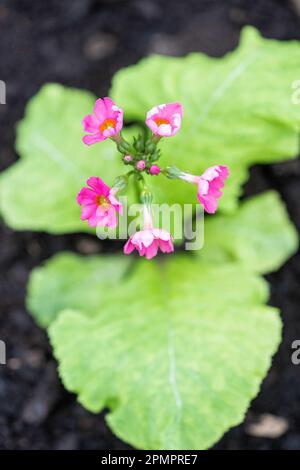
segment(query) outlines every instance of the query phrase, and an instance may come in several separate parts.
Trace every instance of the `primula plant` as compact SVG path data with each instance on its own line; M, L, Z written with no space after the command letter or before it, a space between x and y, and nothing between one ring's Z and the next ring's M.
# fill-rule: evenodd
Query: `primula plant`
M143 173L147 173L152 176L162 174L171 179L180 179L198 185L198 199L200 203L208 213L213 213L217 210L218 199L222 195L221 190L229 173L227 167L219 165L208 168L200 177L183 172L175 167L168 167L162 170L155 162L160 158L160 152L157 148L157 144L162 137L170 137L176 134L180 129L183 111L182 106L178 103L161 104L153 108L147 113L146 124L152 132L150 136L142 135L135 139L131 145L121 136L121 130L123 126L123 111L109 98L96 100L93 113L86 116L83 121L84 130L89 133L83 137L83 142L87 145L91 145L109 138L115 142L125 164L134 167L131 171L117 177L114 185L111 189L100 177L92 176L86 181L88 186L81 189L77 197L78 204L82 206L81 220L87 220L91 227L101 226L115 228L117 224L117 213L122 214L122 205L116 198L117 194L126 187L131 176L134 178L143 207L143 229L131 235L124 248L124 253L129 254L136 249L140 255L150 259L157 255L158 249L166 254L174 251L171 234L162 228L154 227L151 207L152 195L146 185Z
M39 325L47 329L65 388L76 394L80 403L94 413L108 408L107 423L118 436L135 447L146 449L204 449L212 446L231 427L242 421L251 401L257 394L280 342L281 322L278 310L268 305L268 286L262 275L278 269L298 248L297 236L278 193L273 190L240 200L250 165L276 162L296 157L299 147L300 108L292 102L293 82L298 79L300 47L298 42L280 42L264 39L251 27L243 31L239 47L219 60L197 53L181 58L152 56L115 74L108 99L96 100L90 93L53 84L45 85L28 105L24 118L18 126L16 147L20 160L1 175L1 215L13 229L46 231L53 234L80 232L94 233L100 227L111 230L122 218L121 195L126 194L129 204L142 201L145 215L140 227L124 244L126 254L136 249L142 257L118 253L84 257L74 253L60 253L33 271L29 282L27 306ZM199 205L207 212L217 214L205 216L205 244L200 251L183 251L179 245L171 256L161 255L158 251L173 251L173 241L166 227L153 224L151 213L153 202L182 205L195 203L197 191ZM83 145L81 120L84 115L85 134ZM225 181L224 194L219 196Z

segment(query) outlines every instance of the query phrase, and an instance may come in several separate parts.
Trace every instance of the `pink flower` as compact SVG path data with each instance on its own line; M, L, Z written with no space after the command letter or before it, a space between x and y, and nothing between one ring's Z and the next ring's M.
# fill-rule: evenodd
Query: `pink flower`
M170 233L162 229L151 228L153 229L150 229L139 231L130 237L126 244L124 248L124 253L129 254L135 249L138 251L140 256L144 256L148 259L150 259L157 255L158 249L164 253L169 253L174 251L172 240Z
M224 185L224 181L228 178L229 174L228 167L219 165L208 168L202 175L199 179L198 184L198 194L197 196L200 203L208 213L213 213L217 210L218 204L218 200L222 195L221 189L222 189Z
M155 165L151 165L151 167L149 169L150 174L153 175L158 175L160 173L161 169L158 165L154 164Z
M167 137L175 135L179 130L181 126L181 122L183 113L183 109L180 103L171 103L169 104L163 104L156 106L150 110L147 114L146 119L146 124L152 131L155 135L163 137L163 136Z
M100 141L102 141L119 133L123 125L123 110L117 106L110 98L106 97L105 98L96 100L93 112L93 114L85 116L82 122L83 123L84 131L90 134L83 136L83 142L87 145L92 145Z
M140 256L144 256L148 259L150 259L157 255L158 249L164 253L169 253L174 251L172 237L170 233L163 229L153 228L151 213L151 209L146 205L144 205L144 225L143 230L137 232L129 238L127 242L124 247L124 253L129 254L136 249L139 253Z
M122 214L122 205L115 197L117 190L108 186L98 177L90 177L87 181L87 185L91 188L83 187L77 195L77 203L82 206L81 220L88 220L88 224L92 227L95 227L99 225L114 228L117 224L117 219L116 212Z
M210 167L200 176L196 176L185 173L181 173L180 178L184 180L198 185L198 192L197 196L200 203L204 208L206 212L211 213L215 213L217 209L218 205L218 200L222 195L221 189L222 189L224 185L224 181L228 178L229 174L229 170L226 166L218 165Z

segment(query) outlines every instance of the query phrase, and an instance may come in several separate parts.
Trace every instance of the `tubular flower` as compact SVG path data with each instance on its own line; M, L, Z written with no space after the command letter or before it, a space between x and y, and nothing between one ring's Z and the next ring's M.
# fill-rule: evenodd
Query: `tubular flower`
M156 136L165 137L169 137L174 135L180 130L183 112L182 104L175 102L175 103L163 104L156 106L150 110L147 114L146 119L146 124L152 131Z
M96 100L93 112L94 114L86 115L82 121L84 130L88 134L83 137L83 142L87 145L92 145L100 141L102 141L119 133L123 126L123 110L116 105L110 98L106 97L105 98Z
M88 223L92 228L100 225L113 228L117 226L117 212L122 214L122 204L117 200L115 196L118 189L114 188L111 188L107 185L99 177L91 177L86 181L89 187L83 187L77 195L77 203L82 206L81 220L88 220Z
M221 189L222 189L224 185L224 181L228 178L229 174L229 170L226 166L218 165L210 167L200 176L196 176L186 173L181 173L179 178L184 180L198 185L198 192L197 196L200 203L204 208L206 212L211 213L215 213L217 209L218 205L218 200L222 195Z
M151 212L150 207L145 204L144 207L144 223L143 230L137 232L129 238L127 242L124 247L124 253L129 254L136 249L139 253L140 256L145 256L148 260L156 256L159 248L162 253L169 253L174 251L172 237L170 233L163 229L158 229L153 227Z

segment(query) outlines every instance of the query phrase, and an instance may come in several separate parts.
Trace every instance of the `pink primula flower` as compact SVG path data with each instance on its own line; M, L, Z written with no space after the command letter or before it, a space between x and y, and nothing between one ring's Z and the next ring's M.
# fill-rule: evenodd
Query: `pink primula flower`
M181 126L183 111L181 104L176 102L177 103L163 104L156 106L150 110L147 114L146 119L146 125L152 130L153 134L163 137L169 137L175 135L179 130Z
M225 166L219 165L210 167L200 176L196 176L185 173L181 174L180 178L184 180L198 185L198 192L197 196L200 203L204 208L206 212L211 213L215 213L217 209L218 205L218 200L222 195L221 189L222 189L224 185L224 181L228 178L229 174L229 169Z
M144 225L143 230L137 232L129 238L127 242L124 247L124 253L129 254L136 249L139 253L140 256L145 256L148 260L156 256L159 248L162 253L169 253L174 251L172 237L170 233L163 229L153 228L151 213L150 209L144 204Z
M123 110L116 105L110 98L106 97L105 98L96 100L93 112L92 114L85 116L82 122L83 123L84 131L90 134L83 136L83 142L87 145L92 145L100 141L102 141L117 134L121 131L123 124Z
M85 187L81 189L77 196L77 203L82 206L81 220L88 220L88 224L92 227L95 227L99 225L114 228L117 224L117 212L122 214L122 205L115 197L117 190L108 186L98 177L91 177L86 181L89 188Z

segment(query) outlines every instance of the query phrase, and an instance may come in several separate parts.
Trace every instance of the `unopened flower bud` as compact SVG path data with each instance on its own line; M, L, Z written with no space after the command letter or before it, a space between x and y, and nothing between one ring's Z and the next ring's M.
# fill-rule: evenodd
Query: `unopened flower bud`
M150 206L153 198L151 192L147 189L149 188L144 187L141 193L141 202L147 206Z
M126 188L127 186L128 181L128 177L126 175L123 175L119 176L115 179L113 189L115 193Z
M154 151L155 153L157 143L153 141L148 141L146 145L145 150L146 152L152 154Z
M123 159L124 161L124 162L128 163L132 161L133 159L134 158L130 155L125 155Z
M158 175L160 173L161 169L159 166L154 164L154 165L151 166L149 170L150 174L153 175Z
M139 160L136 165L136 169L140 171L144 170L146 166L146 162L143 160Z
M119 152L124 153L128 153L126 152L130 151L130 144L124 140L121 140L121 141L117 143L117 148Z
M179 169L175 167L169 167L171 166L165 168L164 173L168 178L173 179L177 179L181 177L182 173Z
M144 145L145 147L144 141L144 137L141 135L139 135L135 142L135 147L138 152L143 152L144 150Z

